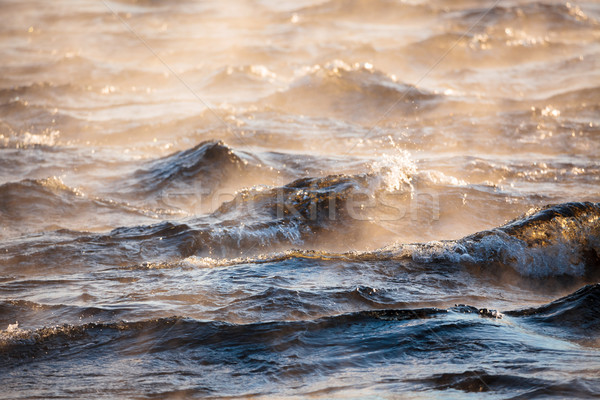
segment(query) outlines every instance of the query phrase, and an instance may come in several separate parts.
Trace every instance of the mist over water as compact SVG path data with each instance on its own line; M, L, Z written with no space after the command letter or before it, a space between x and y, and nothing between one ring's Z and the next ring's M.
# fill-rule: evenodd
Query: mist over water
M600 395L600 3L593 1L348 0L254 1L69 0L43 1L0 0L0 385L6 398L198 398L202 397L427 398L592 398Z

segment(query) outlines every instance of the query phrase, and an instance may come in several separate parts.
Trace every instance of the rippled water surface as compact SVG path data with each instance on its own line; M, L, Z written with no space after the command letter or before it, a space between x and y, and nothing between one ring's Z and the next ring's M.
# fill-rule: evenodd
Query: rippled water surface
M0 0L0 398L284 398L591 398L600 396L600 5L597 1L457 0L296 0L177 0Z

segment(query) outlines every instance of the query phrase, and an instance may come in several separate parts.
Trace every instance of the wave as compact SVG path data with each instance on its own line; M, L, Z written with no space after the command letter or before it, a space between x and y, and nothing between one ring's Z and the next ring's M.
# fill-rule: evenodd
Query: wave
M536 378L508 373L496 373L489 371L478 369L455 372L450 372L438 374L415 380L413 382L423 384L427 387L437 390L446 390L450 389L459 390L468 393L499 392L518 391L522 394L517 398L554 397L558 396L565 397L580 397L585 398L593 394L585 382L575 379L565 382L558 383L549 379Z
M134 308L125 306L115 307L108 307L80 306L60 304L42 304L30 301L22 300L6 300L0 302L0 326L7 326L15 323L15 321L33 321L34 326L51 326L58 323L65 324L78 324L103 320L113 320L117 318L123 318L126 316L132 316L136 314ZM80 300L89 301L98 300L90 295L84 296L82 295ZM31 285L37 282L30 280L20 282L21 285ZM46 285L52 282L45 281L41 281L39 285Z
M165 157L150 161L117 184L117 190L106 194L111 197L122 198L152 208L180 211L192 215L211 213L224 202L232 199L237 191L248 186L264 184L273 184L276 180L291 176L296 171L293 167L293 163L287 164L283 158L275 153L257 154L232 148L220 140L203 141L192 148L174 153Z
M49 147L55 146L62 136L60 131L54 128L59 125L66 126L77 126L81 127L82 123L74 118L68 116L54 110L45 107L32 104L25 100L17 98L0 105L0 149L5 148L24 148L44 146Z
M496 311L464 305L459 305L447 309L434 308L380 309L353 312L314 319L295 321L280 321L237 324L215 321L200 321L183 317L156 318L131 322L93 322L75 325L67 324L35 329L23 329L13 322L0 333L0 357L5 361L24 361L55 356L66 357L74 356L93 346L96 352L107 348L120 354L135 355L153 354L168 351L183 351L228 349L226 352L267 351L275 345L280 355L289 350L299 349L312 352L317 347L327 351L334 351L328 356L339 357L337 353L331 346L331 341L354 349L354 355L359 363L362 357L384 357L392 342L402 347L402 352L428 352L425 344L432 340L438 345L447 345L439 336L473 334L473 329L504 329L498 321L502 319L502 315ZM518 318L545 315L552 317L552 308L560 307L566 313L553 317L557 320L577 321L565 317L572 308L564 308L562 304L566 300L562 299L534 311L506 312L519 323ZM595 301L599 292L595 289L585 288L568 297L581 304L582 292L594 291ZM366 328L379 333L379 340L372 336L363 343L363 335L358 334ZM598 315L593 303L584 305L588 312L593 312L594 328L598 326ZM104 310L93 308L84 310L88 317L102 315ZM412 333L400 341L398 335L406 328ZM30 303L12 302L20 307L31 307ZM223 358L226 354L212 354ZM62 306L46 306L54 309ZM207 360L218 363L219 359Z
M557 205L550 205L540 208L530 210L525 215L510 222L498 229L512 236L524 241L530 246L546 246L561 240L575 241L586 244L585 239L595 239L600 231L600 203L577 203L573 202Z
M317 258L325 260L341 260L353 262L395 260L405 264L415 264L421 268L432 265L440 266L451 265L458 267L464 267L474 273L509 278L514 280L515 276L530 279L543 279L553 277L570 284L581 279L588 281L596 279L600 274L597 267L600 263L600 205L596 203L567 203L532 209L523 216L495 229L480 232L455 240L410 244L394 244L375 251L343 253L335 253L324 251L294 251L273 255L263 258L238 259L218 261L207 259L191 260L195 262L222 265L243 262L264 262L292 258Z
M526 31L544 36L549 32L557 31L564 35L570 30L585 30L598 27L598 22L584 13L579 6L572 4L551 4L536 2L509 7L497 6L490 8L471 9L458 13L453 22L459 29L466 30L475 26L478 31L491 33L496 32L509 35L513 32Z
M513 68L517 65L527 67L537 61L546 65L564 60L553 55L560 54L578 57L584 48L583 44L590 41L600 28L599 22L585 14L579 6L570 4L551 4L536 2L511 6L502 6L471 8L456 11L448 14L444 33L435 34L406 46L402 52L407 60L429 67L436 61L435 53L441 55L445 49L453 49L444 56L444 61L440 66L452 74L468 65L471 70L476 67L485 68ZM473 80L467 76L467 80L477 82L485 78ZM546 90L548 85L544 85L539 91ZM541 71L535 68L535 74L539 75ZM564 74L556 78L563 79Z
M506 181L513 182L545 183L565 179L585 185L587 183L591 184L600 180L600 172L595 168L597 163L583 160L579 162L563 162L558 160L550 159L548 161L531 163L526 160L516 160L509 163L500 163L484 158L466 156L453 159L461 166L450 171L453 175L464 176L468 174L470 182L501 182L504 186ZM443 165L439 167L448 170L447 165Z
M229 66L220 68L207 78L204 87L208 90L224 90L229 92L243 88L247 88L247 90L252 90L255 96L260 95L260 90L264 91L273 90L272 84L277 81L277 75L264 66L260 65L246 65L242 66Z
M67 53L64 56L46 64L42 64L40 67L51 82L63 82L66 76L69 82L76 82L78 90L83 91L89 87L93 88L99 92L104 88L108 89L118 87L125 87L130 88L133 86L140 88L147 88L150 81L153 88L159 88L168 83L168 77L163 72L137 66L133 68L123 65L118 66L112 63L102 62L81 53L71 54ZM111 83L107 86L98 86L98 76L106 77L106 81ZM52 75L59 71L61 74ZM91 18L96 19L97 15Z
M535 62L550 62L559 58L550 58L549 54L564 52L574 51L575 45L552 41L545 37L525 36L518 40L510 41L505 37L499 37L485 34L467 33L461 31L456 33L450 32L434 35L407 45L399 50L405 59L410 60L411 64L423 67L428 67L440 61L440 57L444 54L443 63L439 63L439 68L450 74L456 73L467 65L471 68L481 69L492 68L508 68ZM446 54L440 50L453 49ZM472 90L472 87L465 87L466 90Z
M115 230L102 240L126 242L154 239L159 247L173 255L186 257L192 255L227 255L260 251L266 248L286 247L290 245L308 245L325 239L324 235L328 232L334 235L338 228L353 220L346 205L352 194L372 193L372 187L376 180L370 175L348 176L340 175L321 178L305 178L294 181L287 185L278 187L256 187L238 192L233 200L224 203L213 213L207 216L190 219L182 223L165 223L149 226L124 227Z
M357 121L372 122L389 109L390 116L413 114L428 110L434 106L439 99L437 95L417 88L413 86L397 82L396 78L375 70L371 64L361 64L349 65L339 60L323 65L317 65L309 69L304 77L299 78L286 90L267 97L263 102L278 110L291 113L304 114L311 116L336 116Z
M529 322L541 326L546 326L554 328L554 332L563 337L574 338L587 344L600 345L600 341L598 341L598 333L600 333L600 284L588 285L571 294L545 305L537 307L511 311L506 312L507 315L524 318Z
M117 322L98 322L76 325L66 324L36 329L20 329L18 323L12 324L5 330L0 332L0 351L3 356L28 353L14 350L43 345L46 349L56 343L60 346L66 341L87 341L90 337L109 336L105 340L108 344L121 335L126 342L139 341L143 347L147 340L138 341L145 335L150 340L164 341L163 345L152 346L151 352L165 351L165 345L172 349L177 347L236 344L242 347L247 341L259 343L273 339L282 331L292 336L294 331L319 331L327 329L334 329L340 326L352 326L356 327L373 322L396 322L427 319L450 314L471 314L478 317L498 318L498 314L491 313L486 309L480 309L470 306L461 305L447 309L431 308L409 309L393 309L361 311L320 318L315 320L267 322L244 324L235 324L216 321L202 321L176 316L165 318L157 318L132 322L123 321ZM130 351L136 353L135 345ZM165 338L165 330L170 333ZM266 337L259 333L265 333Z
M600 275L598 268L600 264L600 206L596 203L565 203L531 210L520 218L494 229L480 232L455 240L410 244L394 244L375 251L340 253L325 251L306 251L298 250L258 257L216 259L193 257L183 260L197 267L219 267L244 263L255 263L276 262L288 259L300 258L343 261L349 263L396 261L399 268L406 267L420 271L424 268L464 268L474 274L497 279L497 283L537 282L548 289L557 284L568 286L596 280ZM550 282L549 277L555 278Z
M544 365L545 357L553 357L553 365L563 365L573 354L566 355L556 351L556 343L550 339L540 340L539 332L523 332L507 341L514 323L520 324L525 319L515 316L508 325L487 310L466 306L457 306L446 309L428 308L361 311L302 321L261 322L246 324L235 324L216 321L202 321L178 316L130 321L66 324L36 329L22 329L14 322L0 333L0 359L7 371L16 376L29 367L66 362L61 370L62 382L67 382L69 390L73 388L70 380L81 379L82 369L88 378L97 376L103 379L114 376L136 380L142 375L147 379L148 369L139 367L148 360L166 376L185 374L194 377L194 386L199 391L224 395L268 394L279 386L265 386L265 382L294 383L293 393L314 392L314 385L322 379L352 374L352 383L346 388L354 388L370 384L372 376L364 372L379 364L384 372L402 377L392 382L416 382L428 389L455 389L467 392L515 390L543 394L543 385L548 385L566 395L575 393L586 394L594 393L598 388L585 385L587 378L583 377L569 389L559 384L563 375L570 374L567 367L556 371L560 378L532 379L529 362L522 367L511 365L510 370L497 365L497 355L519 351L538 355L536 361ZM433 375L427 370L414 370L415 360L441 360L450 356L460 359L460 366ZM260 387L250 387L240 384L248 375L262 382ZM117 362L120 368L104 368ZM172 386L172 382L166 382L165 391ZM103 367L103 373L94 373Z
M85 307L58 305L47 305L21 300L11 300L0 302L0 316L3 322L11 321L6 329L0 332L0 353L5 356L17 347L34 347L41 344L47 345L54 341L87 339L96 335L123 336L128 340L134 340L147 335L150 340L163 340L170 346L202 346L230 341L241 345L248 340L260 342L266 338L255 334L262 331L274 338L282 331L287 335L295 336L295 332L316 332L345 326L357 329L367 324L433 319L435 324L442 323L439 329L450 326L445 322L450 321L457 329L464 320L468 326L481 321L485 324L502 319L504 315L513 318L515 323L546 325L552 326L564 332L574 332L594 339L600 328L600 283L586 286L569 295L542 306L518 310L500 312L496 310L460 304L447 308L426 307L422 308L394 308L392 303L385 308L349 312L312 319L307 314L300 318L239 324L219 321L203 321L177 316L136 321L102 322L92 322L74 325L65 324L35 329L24 329L12 322L25 313L55 313L54 318L87 319L111 320L131 310L126 307L117 308ZM355 297L368 302L372 288L356 288ZM257 296L262 298L271 296L281 289L273 289ZM235 339L236 335L246 338L240 342ZM243 302L251 302L252 298L239 300ZM162 351L154 345L151 351ZM169 331L169 336L165 337L165 330Z
M600 102L600 87L588 87L572 90L557 94L544 100L544 102L552 103L559 107L572 105L581 102L584 104L591 106L596 105Z
M36 102L41 99L46 101L50 100L55 101L58 96L67 94L73 91L76 87L70 83L57 85L47 82L36 82L32 84L0 89L0 101L3 103L9 103L12 101L24 100L26 101L34 98Z
M334 19L347 18L356 18L362 21L371 19L375 19L379 22L385 21L396 22L400 20L412 20L419 17L431 16L435 11L423 3L419 4L412 4L405 2L399 2L391 0L329 0L329 1L299 9L293 12L303 18L317 19L330 18Z
M379 243L393 232L384 221L389 209L397 213L415 195L413 183L427 180L427 175L413 176L412 166L405 166L396 170L385 165L368 174L327 176L303 178L282 186L259 186L237 192L233 200L222 203L212 214L153 225L123 226L103 235L79 235L76 245L97 249L91 252L95 262L113 264L149 262L156 263L184 259L191 256L229 259L243 254L248 257L264 253L268 249L271 253L291 248L345 251L344 244L360 241L365 247ZM523 278L570 277L577 281L593 279L600 275L597 267L600 263L600 206L596 203L566 203L536 209L505 225L456 240L410 244L395 244L377 251L352 254L350 259L397 259L419 265L441 264L467 268L473 272L508 279L514 274ZM244 164L242 158L230 152L229 148L219 143L208 142L188 151L178 153L156 163L156 169L139 175L158 186L193 178L198 171L213 170L215 163L223 162L222 171L229 166L234 172ZM89 212L96 212L103 207L116 207L115 215L123 214L121 205L88 200L60 186L58 200L66 195L69 207L95 207ZM435 221L435 206L428 211L424 205L415 218L401 219L394 223L410 234L411 229L422 229L421 219ZM48 202L47 188L42 187L40 205ZM47 255L42 245L35 247L39 253L30 261ZM72 246L68 240L52 247ZM206 154L213 154L215 160L206 163ZM440 186L447 193L454 183ZM136 215L141 210L124 208ZM57 206L52 202L48 208Z
M87 230L103 230L107 225L96 226L90 215L110 216L118 228L104 235L81 234L77 240L80 245L104 248L102 252L93 251L98 260L114 258L118 263L163 262L169 258L182 259L192 256L232 258L242 254L248 257L270 251L284 251L292 247L344 252L344 243L362 242L364 248L376 248L391 241L388 237L412 237L434 227L441 216L435 205L436 199L428 190L444 194L436 200L446 202L443 219L462 219L463 210L447 215L455 201L464 201L465 194L489 202L495 199L490 191L432 171L419 172L407 154L401 152L393 156L383 156L371 164L369 173L300 178L282 186L258 186L237 191L232 200L223 202L210 214L153 225L123 225L123 216L133 222L161 218L172 214L90 196L66 186L57 178L23 181L0 186L0 208L9 230L30 232L34 224L37 230L76 229L85 217ZM566 203L532 210L527 214L503 226L467 236L459 240L411 244L400 243L369 254L384 257L390 251L415 263L427 264L440 262L498 274L514 272L523 277L568 276L587 279L600 275L595 265L600 262L600 212L598 203ZM213 203L215 194L230 180L235 181L242 177L244 182L271 169L275 176L295 175L303 162L280 165L291 157L276 153L256 154L235 150L220 141L206 141L194 147L148 163L125 180L118 191L127 192L134 198L156 198L178 192Z
M85 226L90 230L105 230L111 227L110 223L116 226L123 222L124 217L131 222L137 220L147 222L160 216L149 210L139 209L126 204L104 199L88 196L79 190L65 185L60 178L52 177L45 179L32 180L28 179L17 182L6 183L0 186L0 221L4 227L3 233L10 232L35 232Z
M584 48L583 44L590 41L600 28L599 22L585 14L579 6L568 3L564 4L551 4L536 2L511 6L477 7L456 11L448 14L445 32L408 45L403 52L407 58L421 64L429 66L436 60L431 54L440 54L445 49L453 49L445 57L441 66L451 71L456 68L462 68L466 65L487 68L513 68L517 65L527 66L536 61L547 65L555 61L562 61L562 58L554 56L559 53L579 57L579 51Z
M580 89L573 90L557 94L544 100L543 102L539 102L537 107L533 110L539 118L539 116L545 117L552 116L556 117L560 116L564 119L569 118L569 121L579 121L583 122L583 127L588 124L590 118L595 118L600 110L600 87L588 87Z
M597 267L600 263L600 205L596 203L565 203L531 210L523 216L503 226L487 231L477 233L456 241L437 242L405 247L403 251L410 249L414 260L427 263L438 262L447 262L475 267L487 272L495 271L499 273L510 272L504 267L510 267L522 277L538 278L567 276L584 278L590 280L600 275Z
M163 158L150 162L147 167L136 171L133 178L137 181L135 185L146 191L159 191L171 186L190 186L211 191L233 175L254 167L261 162L250 154L234 150L221 141L205 141L192 148L172 154Z
M428 305L434 302L425 303L407 302L398 301L390 291L383 289L377 289L365 286L329 289L326 294L315 291L274 287L269 287L259 292L239 297L224 306L208 311L205 315L211 319L238 323L250 323L257 320L257 316L264 321L287 321L308 320L341 313L348 313L358 309L376 310L381 309L397 309Z
M109 240L128 241L153 238L160 239L159 247L172 245L181 251L180 256L199 255L225 255L263 249L270 246L309 245L323 240L326 233L335 234L337 227L356 225L360 226L371 225L364 203L370 201L365 197L376 196L390 192L408 194L412 188L410 183L415 170L414 164L404 154L398 157L382 158L371 166L372 173L301 178L281 186L258 185L236 191L232 200L222 202L220 196L225 193L224 188L242 177L245 184L256 176L269 180L269 174L280 179L302 173L316 172L319 166L303 165L312 159L307 156L295 161L293 157L271 152L260 155L233 150L221 141L202 142L195 147L149 163L147 168L139 170L120 187L120 192L129 191L132 198L170 198L171 194L189 197L192 201L209 203L216 208L211 214L152 226L122 227L109 234Z
M600 5L542 0L484 3L473 0L330 0L211 2L187 0L115 0L111 3L47 8L41 1L3 1L5 19L0 80L0 371L3 395L10 398L367 397L481 397L480 392L501 398L599 397L600 221L600 119Z
M600 205L596 203L565 203L530 210L527 214L503 226L487 231L483 231L458 240L407 245L403 244L389 246L378 251L341 254L319 253L317 257L363 260L375 259L380 260L391 259L410 260L419 264L450 264L466 267L474 271L501 275L513 271L524 278L571 277L594 281L600 274L597 267L600 263ZM291 253L294 257L302 255ZM314 257L310 252L307 257Z

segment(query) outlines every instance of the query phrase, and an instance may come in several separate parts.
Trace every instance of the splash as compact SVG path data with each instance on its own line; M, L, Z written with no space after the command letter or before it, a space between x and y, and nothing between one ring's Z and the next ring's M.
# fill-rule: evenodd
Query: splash
M384 154L378 157L378 160L373 162L370 167L372 173L380 177L383 189L389 192L409 191L413 192L413 177L417 174L417 169L416 165L408 151L399 148L399 144L396 144L391 136L387 137L390 141L394 150L393 154Z

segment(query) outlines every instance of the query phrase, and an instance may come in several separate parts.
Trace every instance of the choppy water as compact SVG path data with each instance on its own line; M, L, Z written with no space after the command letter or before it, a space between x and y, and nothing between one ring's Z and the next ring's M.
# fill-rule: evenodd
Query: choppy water
M210 1L111 0L1 1L0 21L0 398L192 398L196 397L431 398L529 398L590 398L600 396L600 2L442 0Z

